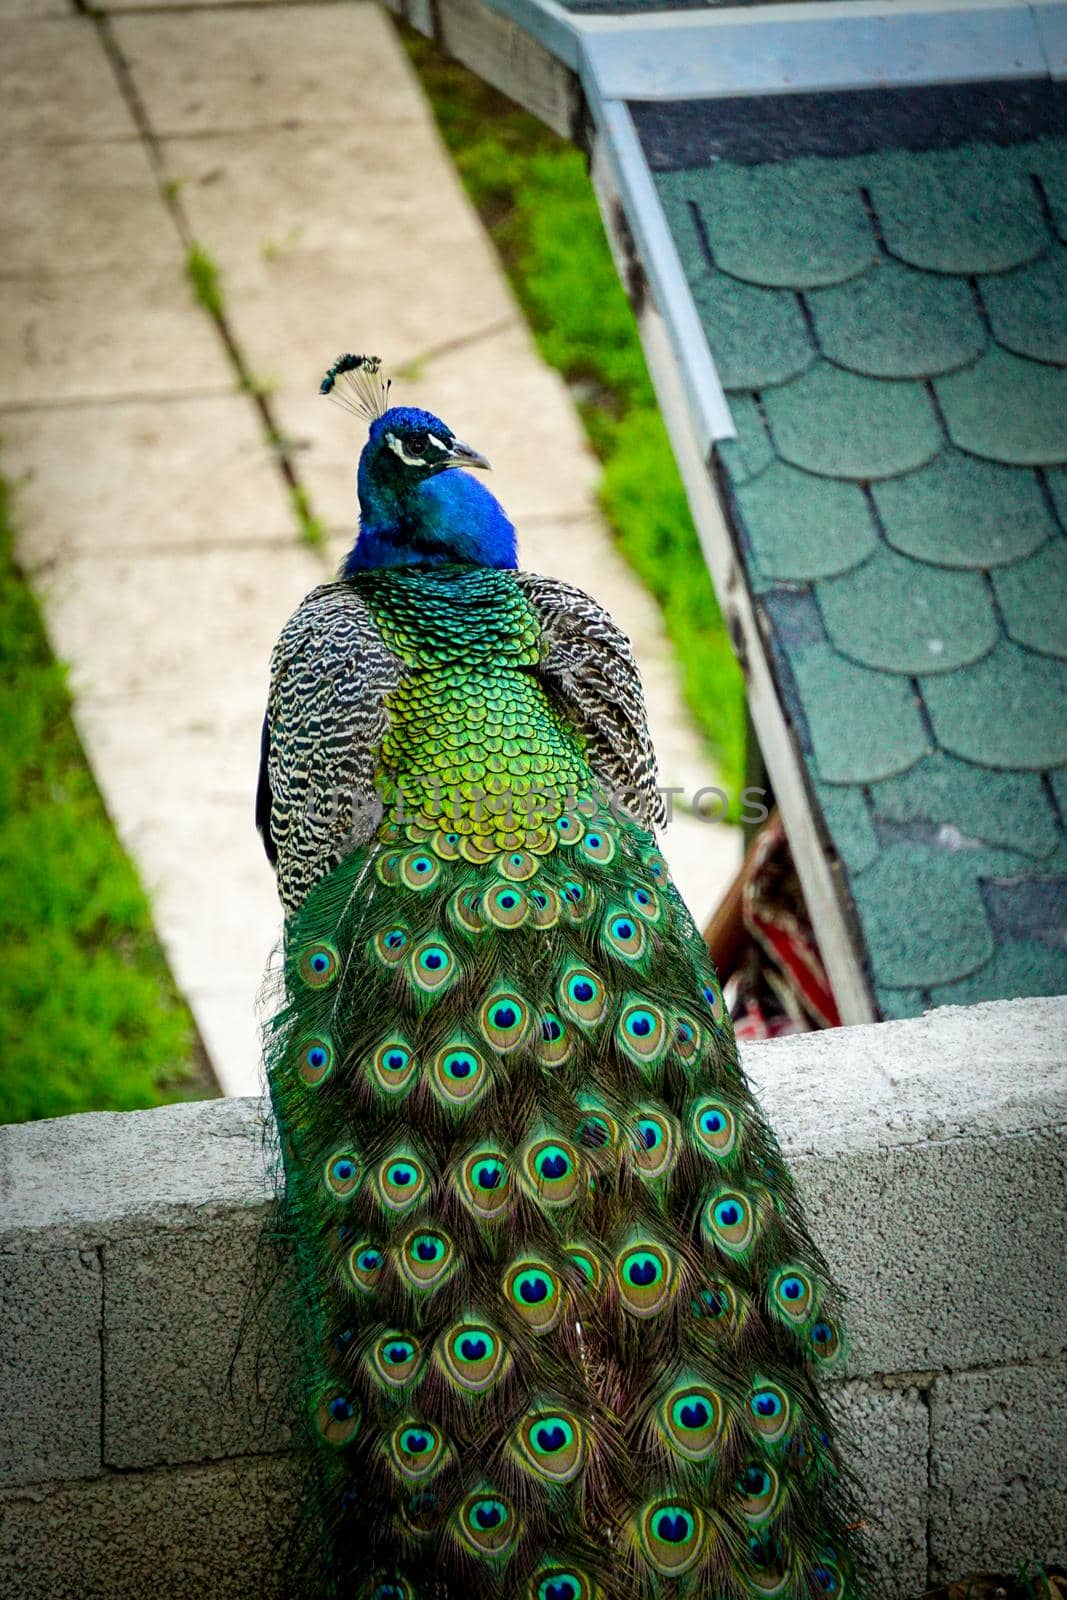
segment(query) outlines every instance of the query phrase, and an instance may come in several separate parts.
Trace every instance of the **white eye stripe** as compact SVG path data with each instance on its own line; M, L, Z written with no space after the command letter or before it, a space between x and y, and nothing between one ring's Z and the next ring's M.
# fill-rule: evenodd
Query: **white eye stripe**
M405 464L411 466L427 464L423 457L413 456L408 454L402 441L394 434L390 432L386 436L386 443L401 460Z
M445 454L448 450L448 446L442 442L439 438L431 433L427 435L429 443Z

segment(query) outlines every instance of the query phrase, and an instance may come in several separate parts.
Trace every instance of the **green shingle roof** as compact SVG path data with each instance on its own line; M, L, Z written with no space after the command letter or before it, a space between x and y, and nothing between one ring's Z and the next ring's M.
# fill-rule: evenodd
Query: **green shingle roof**
M911 1016L926 1006L1067 990L1067 145L1062 105L1057 127L1001 144L989 141L988 122L916 145L898 101L872 95L869 127L842 154L795 154L804 139L734 158L709 136L710 159L695 165L691 151L716 114L707 109L681 160L671 161L669 122L655 128L655 180L730 404L738 436L718 446L721 481L812 796L853 898L872 989L883 1016ZM966 122L966 96L954 91L953 116Z

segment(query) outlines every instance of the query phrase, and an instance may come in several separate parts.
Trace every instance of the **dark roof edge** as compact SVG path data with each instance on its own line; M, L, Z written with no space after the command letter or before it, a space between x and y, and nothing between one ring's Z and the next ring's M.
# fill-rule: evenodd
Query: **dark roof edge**
M745 165L806 156L839 157L867 154L890 145L905 150L949 149L971 141L1008 146L1042 137L1067 135L1067 82L1034 79L882 88L633 104L631 108L647 159L654 171L674 170L719 159Z

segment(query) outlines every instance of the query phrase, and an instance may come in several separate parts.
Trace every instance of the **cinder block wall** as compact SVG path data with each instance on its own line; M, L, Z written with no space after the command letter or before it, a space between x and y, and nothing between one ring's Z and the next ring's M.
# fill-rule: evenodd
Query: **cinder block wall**
M845 1030L748 1048L744 1061L796 1171L821 1245L851 1297L852 1356L834 1395L866 1489L871 1539L884 1600L909 1600L934 1583L973 1570L1067 1561L1067 1269L1063 1125L1067 1118L1067 999L941 1010L920 1020ZM283 1406L285 1272L265 1298L252 1288L267 1193L259 1103L226 1100L138 1114L81 1116L0 1130L0 1294L0 1593L13 1600L223 1600L268 1594L299 1491ZM238 1331L251 1306L251 1319L235 1359Z

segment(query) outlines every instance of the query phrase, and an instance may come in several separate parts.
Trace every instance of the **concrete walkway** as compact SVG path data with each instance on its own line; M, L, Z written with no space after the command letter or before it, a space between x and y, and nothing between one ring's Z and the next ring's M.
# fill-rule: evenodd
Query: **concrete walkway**
M683 706L657 609L615 550L594 505L597 470L563 382L538 357L481 225L467 202L391 23L370 1L181 9L163 1L105 0L100 21L78 15L61 0L0 0L6 92L0 102L0 180L6 199L7 246L0 284L0 468L18 484L19 553L42 600L55 652L71 664L78 726L111 813L152 895L160 934L226 1093L253 1093L260 1079L253 999L281 922L270 874L250 825L268 654L279 627L305 591L328 575L355 528L354 471L361 431L316 395L319 375L339 349L372 349L410 376L394 386L403 400L429 405L495 462L494 488L520 527L524 566L560 574L596 592L632 636L644 670L664 781L691 791L716 779ZM664 841L676 876L698 917L710 910L739 858L733 831L683 818ZM221 268L227 328L284 442L269 444L258 399L237 385L231 353L214 319L192 298L182 263L194 239ZM325 551L301 540L281 455L330 533Z

